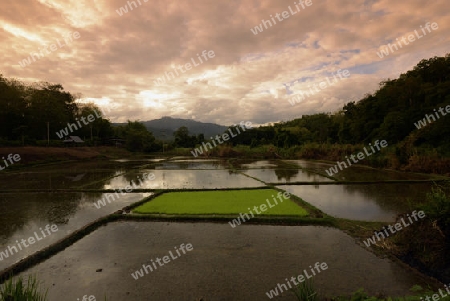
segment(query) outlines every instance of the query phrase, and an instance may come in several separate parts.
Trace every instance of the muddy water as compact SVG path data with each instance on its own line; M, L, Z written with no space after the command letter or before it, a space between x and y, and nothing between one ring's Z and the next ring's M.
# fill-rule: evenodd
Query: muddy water
M416 205L424 202L426 198L426 194L431 191L432 183L397 184L391 183L389 184L351 185L288 185L279 187L301 198L326 213L335 217L352 219L355 220L393 222L397 214L412 211Z
M228 224L145 222L121 222L110 224L97 230L65 250L26 272L25 274L37 274L49 288L49 301L74 300L86 294L93 295L100 301L106 295L110 301L173 300L238 300L252 301L269 300L265 293L292 276L297 276L316 262L328 264L328 268L314 277L315 286L322 295L346 294L363 287L370 293L383 293L391 295L405 295L414 284L424 284L422 280L387 259L381 259L354 243L353 239L340 231L330 228L306 226L300 227L244 225L233 230ZM182 244L192 243L193 250L174 259L135 281L131 274L157 258L161 258ZM292 292L285 292L276 300L296 300Z

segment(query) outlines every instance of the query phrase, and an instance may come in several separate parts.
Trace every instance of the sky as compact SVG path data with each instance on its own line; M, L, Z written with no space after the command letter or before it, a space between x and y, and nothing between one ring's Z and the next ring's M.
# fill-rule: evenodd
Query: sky
M351 101L356 101L377 90L381 81L395 78L413 68L420 60L450 53L450 2L446 0L421 1L365 0L195 0L184 1L156 0L16 0L3 2L0 12L0 75L29 83L39 81L61 84L65 90L80 97L79 102L92 102L98 105L112 122L125 122L129 120L151 120L167 116L228 125L248 120L256 125L295 119L307 114L335 112Z

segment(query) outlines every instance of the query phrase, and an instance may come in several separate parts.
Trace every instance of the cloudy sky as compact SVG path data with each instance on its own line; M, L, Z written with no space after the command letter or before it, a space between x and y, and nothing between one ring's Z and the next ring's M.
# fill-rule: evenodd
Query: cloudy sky
M421 59L444 55L450 51L450 2L446 0L421 1L415 0L314 0L300 4L298 0L192 0L188 1L154 0L12 0L3 2L0 12L0 74L26 82L43 81L62 84L67 91L80 94L84 102L91 101L103 108L111 121L148 120L169 116L227 125L245 120L258 124L294 119L306 114L337 111L348 101L356 100L376 90L380 81L396 77L416 65ZM397 51L392 45L388 56L381 57L377 54L389 43L397 43L402 37L406 38ZM315 92L292 106L288 100L315 86ZM339 70L348 70L350 76L334 77ZM436 23L434 28L425 29L427 22ZM327 79L333 83L316 87ZM412 33L416 38L411 43L407 39ZM263 19L266 25L256 34ZM165 83L156 80L165 77ZM167 80L169 72L174 74Z

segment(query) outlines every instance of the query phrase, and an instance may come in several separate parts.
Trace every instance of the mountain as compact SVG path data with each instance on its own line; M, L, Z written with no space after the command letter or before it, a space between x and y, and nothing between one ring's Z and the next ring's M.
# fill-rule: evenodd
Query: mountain
M146 127L149 131L151 131L156 138L162 140L174 140L173 134L176 130L183 126L187 127L190 135L197 135L203 133L206 138L220 134L226 131L228 127L212 123L205 123L189 119L183 119L168 117L163 117L159 119L147 121L142 122Z

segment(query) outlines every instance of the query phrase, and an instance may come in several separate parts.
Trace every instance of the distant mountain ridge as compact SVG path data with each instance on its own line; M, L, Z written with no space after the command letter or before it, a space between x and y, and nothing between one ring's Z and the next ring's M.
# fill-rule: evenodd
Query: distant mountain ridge
M197 135L203 133L206 139L212 136L218 135L223 133L229 127L220 125L213 123L205 123L197 121L190 119L184 119L168 117L161 117L163 118L147 121L142 122L148 130L152 132L155 138L162 140L173 140L174 138L173 133L178 129L183 126L187 127L189 131L189 135ZM114 125L120 125L119 123Z

